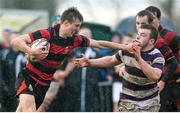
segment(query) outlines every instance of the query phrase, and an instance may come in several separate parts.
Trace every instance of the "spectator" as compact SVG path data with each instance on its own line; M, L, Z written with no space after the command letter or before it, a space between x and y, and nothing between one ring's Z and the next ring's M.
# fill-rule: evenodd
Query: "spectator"
M23 53L17 50L11 46L8 47L3 49L0 54L0 65L1 69L0 69L2 73L2 77L4 85L3 90L3 101L2 106L4 110L4 111L8 112L12 112L16 110L17 104L17 100L15 96L15 84L18 74L22 69L25 65L25 58ZM6 45L10 45L10 41L18 34L11 34L13 35L9 36L9 43Z

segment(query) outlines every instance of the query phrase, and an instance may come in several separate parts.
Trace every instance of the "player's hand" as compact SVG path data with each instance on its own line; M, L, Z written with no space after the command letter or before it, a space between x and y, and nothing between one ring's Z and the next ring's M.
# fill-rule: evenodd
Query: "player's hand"
M126 46L125 50L130 53L133 53L132 47L133 43L132 42L128 44L126 44Z
M78 58L74 60L74 64L78 67L82 67L80 68L85 67L86 67L90 65L89 59L84 56L86 55L81 55L81 58Z
M126 47L126 51L130 53L131 53L135 52L133 50L133 46L140 46L140 42L137 40L133 40L132 42L127 44Z
M42 46L40 46L36 48L31 48L31 55L38 59L42 59L46 58L49 52L47 51L45 51L46 46L40 45Z
M141 48L140 44L136 39L133 43L132 47L134 56L137 61L141 58Z

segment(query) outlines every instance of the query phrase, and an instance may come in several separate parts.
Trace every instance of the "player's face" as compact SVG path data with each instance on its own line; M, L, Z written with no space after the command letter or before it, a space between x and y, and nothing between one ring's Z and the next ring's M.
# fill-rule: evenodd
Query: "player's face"
M160 23L160 21L157 17L157 16L152 13L153 17L153 20L152 25L156 28L158 28Z
M74 22L70 23L69 24L67 31L68 29L67 34L67 35L71 37L71 35L72 37L74 33L75 34L79 32L82 22L78 19L77 18Z
M136 26L137 32L138 30L142 25L149 24L148 19L148 17L146 16L137 16L136 19Z
M137 39L140 43L142 48L144 48L148 46L150 38L151 31L147 29L140 29L142 28L138 29L138 33L136 37L136 41Z

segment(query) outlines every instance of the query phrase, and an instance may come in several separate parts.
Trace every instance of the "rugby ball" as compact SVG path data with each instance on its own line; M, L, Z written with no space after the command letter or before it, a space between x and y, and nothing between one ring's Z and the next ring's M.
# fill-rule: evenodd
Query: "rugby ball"
M30 45L31 48L37 48L38 46L42 46L42 45L46 47L41 50L46 51L50 52L49 51L50 47L50 43L44 38L40 38L42 39L38 39L32 42ZM31 55L27 55L27 60L31 62L35 62L39 60L40 59L35 58L35 56ZM42 59L41 58L41 60L42 60Z

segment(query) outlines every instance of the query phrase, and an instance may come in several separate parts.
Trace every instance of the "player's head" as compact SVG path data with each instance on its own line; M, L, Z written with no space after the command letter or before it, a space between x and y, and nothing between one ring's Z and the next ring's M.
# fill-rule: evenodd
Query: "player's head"
M149 11L153 16L153 24L157 29L159 27L160 23L161 13L160 9L154 6L150 6L145 9L145 10Z
M67 21L72 22L70 23L77 21L75 20L80 20L78 21L83 22L83 17L76 7L71 7L69 8L62 13L61 20L63 22L67 20Z
M137 31L142 25L148 24L152 24L153 20L153 16L150 12L146 10L143 10L139 12L138 13L136 16L136 27Z
M160 20L161 16L161 12L160 9L154 6L150 6L145 9L145 10L149 11L154 15Z
M69 8L62 13L61 20L61 27L62 25L64 30L66 31L63 31L67 33L65 33L66 35L67 36L71 36L79 31L82 23L83 21L83 17L80 12L79 12L77 8L73 7Z
M158 32L156 28L153 26L149 24L144 24L146 25L142 25L138 30L138 34L136 38L136 40L138 40L141 44L142 48L145 47L143 48L150 46L152 47L154 44L158 36Z

